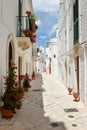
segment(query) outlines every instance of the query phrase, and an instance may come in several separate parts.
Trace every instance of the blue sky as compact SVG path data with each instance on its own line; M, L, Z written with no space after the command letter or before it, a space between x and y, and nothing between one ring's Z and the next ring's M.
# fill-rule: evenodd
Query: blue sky
M33 4L34 13L36 16L36 24L38 25L37 36L37 45L44 47L46 46L46 41L47 43L50 39L51 38L55 37L56 33L57 24L58 10L58 0L49 0L51 1L45 0L32 0Z

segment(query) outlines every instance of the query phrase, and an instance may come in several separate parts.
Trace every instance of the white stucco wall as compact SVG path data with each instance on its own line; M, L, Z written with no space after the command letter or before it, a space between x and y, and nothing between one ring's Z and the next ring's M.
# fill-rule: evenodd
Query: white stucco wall
M50 40L49 48L52 48L50 49L51 63L51 74L57 77L58 79L58 56L59 46L58 42L59 42L57 37L53 38Z
M18 16L18 0L0 0L0 95L2 94L3 90L3 85L4 87L3 82L4 84L3 80L3 76L7 74L6 73L8 66L8 48L10 41L12 44L13 50L14 50L13 54L14 59L13 60L16 64L18 67L18 57L21 55L23 58L23 62L25 63L27 61L31 67L31 70L30 68L28 69L32 71L32 48L26 51L28 52L24 53L18 46L18 45L16 37L17 31L17 20L16 16ZM26 16L25 11L26 10L30 8L33 8L30 6L29 8L29 2L28 4L29 1L27 0L23 0L23 2L28 3L27 7L27 9L24 9L24 13ZM25 67L24 68L23 67L24 73L26 68ZM25 8L26 8L26 6L22 7ZM31 3L32 1L30 0L30 1ZM32 73L31 71L30 73Z
M79 86L80 100L87 104L87 72L86 74L87 66L87 47L86 49L87 43L87 0L79 0L79 19L79 44L74 45L73 38L74 40L73 31L73 5L75 1L67 0L69 1L65 0L64 1L60 0L59 13L59 42L60 50L59 57L59 61L58 65L61 71L60 72L60 79L62 79L62 73L65 78L66 76L64 72L63 74L64 69L61 70L61 64L63 67L65 62L67 59L67 84L65 85L72 87L74 91L78 91L77 82L77 68L76 64L77 56L79 56ZM78 49L77 47L78 45Z
M16 34L16 18L18 11L18 0L13 1L11 0L7 1L9 0L6 1L4 0L0 0L0 48L1 52L0 59L0 75L1 77L6 74L6 50L7 44L9 37L9 35L13 33L15 36Z

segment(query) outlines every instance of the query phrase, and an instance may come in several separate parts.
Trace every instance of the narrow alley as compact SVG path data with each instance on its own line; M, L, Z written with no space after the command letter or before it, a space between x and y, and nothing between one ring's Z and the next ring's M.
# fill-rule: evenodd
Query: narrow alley
M80 102L74 102L73 100L73 96L68 94L68 92L65 86L64 86L54 77L45 73L41 74L38 74L35 81L33 79L31 83L32 87L29 91L25 93L23 100L23 105L21 110L17 111L16 115L11 119L8 120L0 118L0 130L87 130L87 108L85 108L83 104L79 101Z

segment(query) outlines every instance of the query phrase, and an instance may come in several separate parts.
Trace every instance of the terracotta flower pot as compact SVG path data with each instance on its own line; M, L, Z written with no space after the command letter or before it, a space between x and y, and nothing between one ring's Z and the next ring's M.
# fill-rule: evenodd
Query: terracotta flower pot
M24 91L27 92L28 91L28 87L24 87Z
M67 88L67 89L69 93L69 95L72 95L72 90L74 90L70 87Z
M74 101L78 102L79 100L79 93L75 92L73 92Z
M27 37L29 36L29 34L28 30L23 30L24 35Z
M35 80L35 76L32 76L32 80Z
M1 114L3 118L8 119L13 117L13 113L11 109L5 109L3 106L1 109Z
M31 11L26 11L26 13L29 17L31 15Z

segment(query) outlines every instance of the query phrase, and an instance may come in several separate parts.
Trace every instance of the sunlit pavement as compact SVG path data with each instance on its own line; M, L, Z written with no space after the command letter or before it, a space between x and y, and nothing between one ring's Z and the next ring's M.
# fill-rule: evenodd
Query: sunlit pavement
M0 119L0 130L87 130L87 108L80 102L75 102L73 101L73 97L72 95L68 95L68 92L65 86L62 85L56 78L44 73L45 74L38 74L36 80L33 80L31 84L32 86L32 88L27 92L25 94L23 101L23 105L21 110L17 112L17 113L14 118L10 120Z

